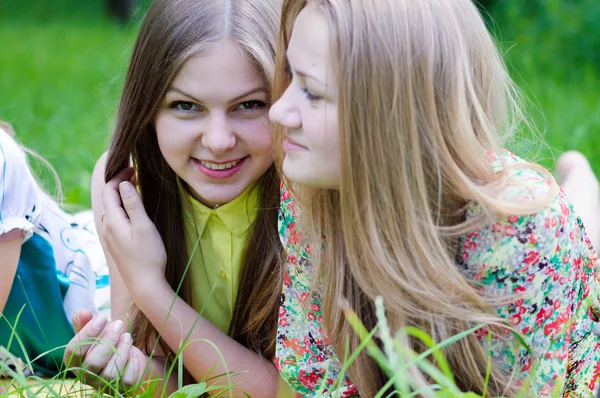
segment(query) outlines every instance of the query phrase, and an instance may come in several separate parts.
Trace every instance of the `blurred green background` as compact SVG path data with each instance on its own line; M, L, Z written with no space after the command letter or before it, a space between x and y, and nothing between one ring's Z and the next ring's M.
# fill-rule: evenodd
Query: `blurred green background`
M122 24L106 15L104 0L0 0L0 118L12 123L21 142L47 159L59 174L65 194L65 203L88 208L91 172L96 159L106 148L114 121L115 110L138 24L147 5L139 2L128 22ZM535 158L549 168L553 168L555 158L564 150L578 149L588 156L596 172L600 174L600 1L594 0L481 0L481 7L490 12L486 17L490 28L499 41L513 76L531 102L530 111L542 141L526 133L514 147L519 154ZM35 170L50 191L54 191L52 180L42 167L34 165Z
M59 174L67 204L89 207L91 175L96 160L107 147L127 66L143 7L135 9L130 22L120 23L107 15L104 0L0 0L0 118L13 124L20 142L38 153L51 163ZM55 193L54 180L41 164L33 162L34 170L50 193Z

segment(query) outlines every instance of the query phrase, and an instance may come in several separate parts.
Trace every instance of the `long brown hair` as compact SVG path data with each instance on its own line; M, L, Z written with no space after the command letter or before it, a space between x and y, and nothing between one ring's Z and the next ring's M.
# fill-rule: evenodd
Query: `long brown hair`
M179 294L187 303L191 303L190 284L184 273L188 260L183 223L183 199L178 187L176 175L170 168L160 152L153 121L166 91L186 60L208 46L224 39L232 39L263 74L267 88L270 92L274 66L274 54L280 10L277 0L156 0L150 8L143 22L135 44L126 78L105 171L105 181L109 180L133 161L145 209L160 233L167 251L166 279L175 290L183 279ZM230 333L237 341L267 357L273 357L279 295L276 290L281 287L281 246L278 239L277 228L278 195L279 179L275 167L271 166L257 184L260 193L259 212L250 232L242 262L238 291ZM134 311L132 329L134 340L149 352L157 338L157 331L139 310ZM171 351L161 338L159 344L166 354Z
M338 86L338 127L341 175L339 191L293 186L301 211L300 223L310 243L316 268L314 282L323 283L323 310L326 329L337 353L343 354L347 338L351 352L360 342L338 307L345 298L368 328L375 326L374 298L382 295L389 324L393 332L407 325L419 327L439 342L482 323L508 328L507 323L495 314L494 305L503 299L480 295L468 282L456 265L457 244L462 234L486 223L496 214L532 214L546 205L556 190L527 202L513 202L503 199L500 193L511 183L506 171L495 175L485 154L498 150L523 118L518 105L517 92L506 71L500 56L476 8L470 0L314 0L328 20ZM460 389L483 393L489 353L483 344L472 334L444 350ZM284 0L273 97L278 99L289 84L285 54L296 17L306 5L306 0ZM373 360L363 353L349 368L349 375L363 396L374 396L386 378ZM493 364L487 392L492 395L511 394L510 377ZM477 202L486 210L481 216L467 220L464 215L468 205ZM426 349L416 339L406 338L406 346L417 351ZM414 378L426 384L425 378L415 369L410 369ZM276 127L279 139L284 134Z

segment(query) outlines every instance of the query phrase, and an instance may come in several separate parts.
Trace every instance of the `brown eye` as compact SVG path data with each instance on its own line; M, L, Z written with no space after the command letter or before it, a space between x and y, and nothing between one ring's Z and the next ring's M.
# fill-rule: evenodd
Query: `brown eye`
M198 110L198 107L194 104L190 102L184 101L175 101L177 102L173 102L170 106L170 108L186 112L194 111Z
M244 102L243 102L238 105L238 109L242 110L243 111L254 111L263 109L266 105L264 102L260 101L246 101Z

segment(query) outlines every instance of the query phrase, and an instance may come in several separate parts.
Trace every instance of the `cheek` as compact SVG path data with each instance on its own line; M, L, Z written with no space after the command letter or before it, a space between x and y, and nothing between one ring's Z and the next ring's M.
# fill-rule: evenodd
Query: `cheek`
M337 111L329 111L324 122L325 129L324 134L325 139L328 146L330 150L335 151L333 154L337 155L339 145L338 124Z
M319 114L309 116L303 121L304 133L312 150L320 153L330 158L337 158L338 144L338 125L337 114L336 110L326 109L324 110L312 111Z
M267 157L272 160L273 144L273 136L270 122L267 116L244 124L239 131L239 137L243 142L248 152L255 157Z
M176 152L189 151L193 146L195 136L193 130L193 125L184 121L168 117L159 118L158 117L155 122L155 127L159 146L165 157Z

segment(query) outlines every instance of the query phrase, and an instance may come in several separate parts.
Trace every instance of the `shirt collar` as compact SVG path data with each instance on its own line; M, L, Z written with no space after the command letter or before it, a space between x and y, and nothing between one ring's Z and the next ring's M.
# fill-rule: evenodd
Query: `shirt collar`
M225 204L212 208L208 207L197 200L193 196L189 194L184 182L178 178L178 182L184 198L191 205L191 209L196 221L199 225L203 225L213 220L220 221L233 235L242 235L248 230L256 218L258 212L259 202L259 188L257 183L251 185L243 193L233 200Z

